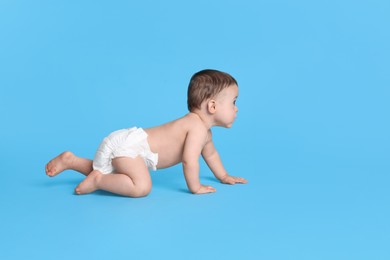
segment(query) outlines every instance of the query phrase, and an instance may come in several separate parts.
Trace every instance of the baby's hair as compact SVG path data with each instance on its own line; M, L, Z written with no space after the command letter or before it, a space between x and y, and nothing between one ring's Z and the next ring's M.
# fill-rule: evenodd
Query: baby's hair
M196 109L200 109L202 102L206 100L214 97L218 94L224 89L232 85L238 85L236 80L232 76L227 73L216 70L207 69L198 72L193 75L190 81L187 94L187 101L188 109L190 112Z

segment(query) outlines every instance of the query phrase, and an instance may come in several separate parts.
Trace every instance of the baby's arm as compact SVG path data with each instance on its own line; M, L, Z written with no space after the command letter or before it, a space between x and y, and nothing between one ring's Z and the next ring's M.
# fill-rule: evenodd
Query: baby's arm
M247 180L243 178L239 177L230 176L225 169L223 165L219 155L213 143L211 137L210 140L207 142L202 151L202 155L207 164L217 179L226 184L247 183Z
M207 137L207 132L203 129L192 128L187 134L185 142L182 160L183 169L187 185L190 191L195 194L200 194L213 192L217 191L213 187L209 186L205 186L201 185L199 178L199 158L204 144Z

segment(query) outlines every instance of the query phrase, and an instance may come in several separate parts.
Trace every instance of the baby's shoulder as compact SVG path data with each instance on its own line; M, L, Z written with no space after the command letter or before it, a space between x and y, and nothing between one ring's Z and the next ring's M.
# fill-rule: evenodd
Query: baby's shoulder
M207 128L201 118L197 115L193 113L190 113L186 115L186 131L188 136L196 136L201 139L205 140L205 142L207 142L211 140L212 136L211 130Z
M189 113L181 119L183 119L183 125L185 125L188 130L197 129L198 131L202 131L202 130L207 132L208 130L205 126L203 122L198 115L197 115L193 113Z

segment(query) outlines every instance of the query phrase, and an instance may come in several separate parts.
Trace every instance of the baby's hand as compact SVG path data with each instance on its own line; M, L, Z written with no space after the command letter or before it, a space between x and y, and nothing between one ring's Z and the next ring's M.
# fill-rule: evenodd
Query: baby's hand
M227 175L220 180L220 181L225 184L230 184L232 185L238 183L244 184L248 182L246 179L240 177L236 177Z
M210 186L207 186L201 185L200 189L194 194L203 194L216 192L216 189Z

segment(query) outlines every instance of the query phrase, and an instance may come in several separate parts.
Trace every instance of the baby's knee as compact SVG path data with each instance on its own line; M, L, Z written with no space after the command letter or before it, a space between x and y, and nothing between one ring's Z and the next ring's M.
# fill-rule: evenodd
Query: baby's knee
M151 184L140 184L135 186L135 190L133 196L131 197L136 197L136 198L140 197L144 197L148 195L151 191Z

